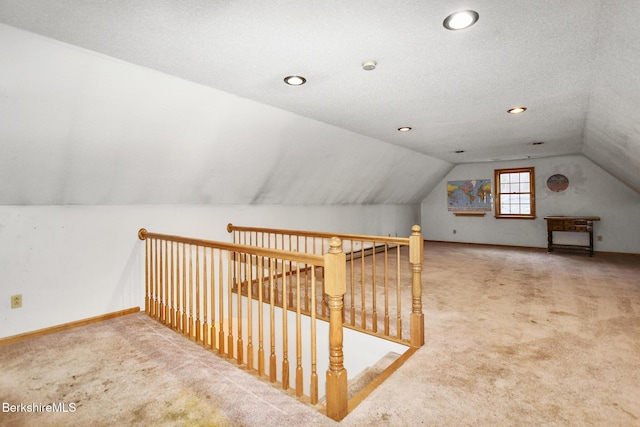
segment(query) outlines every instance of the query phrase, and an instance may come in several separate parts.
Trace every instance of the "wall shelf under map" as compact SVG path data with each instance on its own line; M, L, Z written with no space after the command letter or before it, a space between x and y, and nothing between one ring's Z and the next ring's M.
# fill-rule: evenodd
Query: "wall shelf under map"
M475 213L467 212L454 212L455 217L456 216L471 217L484 217L486 213L482 212Z

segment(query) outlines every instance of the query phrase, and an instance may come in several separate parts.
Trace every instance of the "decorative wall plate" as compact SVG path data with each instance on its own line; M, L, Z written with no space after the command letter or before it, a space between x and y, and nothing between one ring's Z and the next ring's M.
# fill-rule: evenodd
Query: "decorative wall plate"
M552 191L557 192L561 192L567 189L569 185L569 179L564 175L560 174L556 174L549 177L547 181L547 187Z

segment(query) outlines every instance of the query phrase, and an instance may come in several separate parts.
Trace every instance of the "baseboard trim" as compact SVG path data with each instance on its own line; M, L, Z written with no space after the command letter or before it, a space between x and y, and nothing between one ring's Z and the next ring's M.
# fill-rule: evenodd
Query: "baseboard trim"
M453 241L438 240L423 239L425 243L440 243L455 244L475 246L494 247L509 249L521 249L532 250L547 251L547 247L521 246L516 245L498 244L472 242Z
M495 247L509 249L520 249L542 251L547 252L547 247L520 246L516 245L498 244L481 243L473 242L449 241L443 240L436 240L424 239L424 243L444 243L451 244L470 245L474 246ZM640 256L640 253L626 252L598 251L594 250L594 254L616 255L629 256Z
M33 331L16 335L3 338L0 338L0 346L11 344L22 341L50 334L90 324L130 314L136 313L140 311L140 306L127 309L76 321L54 326Z

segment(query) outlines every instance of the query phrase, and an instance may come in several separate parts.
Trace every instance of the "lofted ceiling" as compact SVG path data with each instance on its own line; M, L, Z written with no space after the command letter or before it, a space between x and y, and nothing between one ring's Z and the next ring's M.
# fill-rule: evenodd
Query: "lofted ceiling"
M514 2L325 0L321 2L174 0L55 0L0 0L0 23L5 24L0 40L5 55L21 64L0 63L0 74L15 81L27 74L24 84L0 82L0 106L10 117L18 99L25 103L80 94L110 112L98 111L85 123L87 104L64 117L71 128L56 128L62 151L74 150L69 133L77 139L78 127L92 128L82 135L94 145L114 127L100 126L98 117L104 113L122 129L103 142L124 147L111 159L123 172L103 172L99 182L122 179L122 188L152 172L150 167L134 170L153 145L168 133L206 142L222 136L242 147L242 139L292 139L274 150L247 145L237 153L244 158L281 156L287 161L271 159L271 169L249 166L258 172L253 187L239 186L242 196L218 195L203 188L180 193L189 178L157 176L167 190L175 186L174 196L153 195L143 198L113 199L118 187L103 191L76 189L74 195L47 196L4 188L4 203L212 202L267 203L392 203L417 202L455 164L582 154L640 193L640 171L640 3L636 0L538 0ZM170 110L177 117L171 129L164 118L160 127L142 117L133 130L140 137L133 141L121 136L132 117L116 114L126 107L107 101L118 91L116 82L102 90L91 87L119 74L128 63L145 68L147 74L123 73L138 87L124 92L140 91L146 107L168 101L150 93L157 86L173 90L169 75L193 83L178 113L170 107L147 111L150 116ZM1 124L0 133L16 159L46 152L52 160L58 156L56 146L41 146L32 124ZM479 21L466 30L450 31L442 26L445 16L464 8L478 11ZM373 165L383 176L354 173L351 166L315 149L320 146L350 159L363 155L362 166ZM231 128L207 128L206 112L231 111L233 105L248 112L240 118L222 114ZM329 195L331 189L351 184L331 178L324 194L320 183L332 167L347 182L374 188ZM289 185L297 178L295 164L312 173L307 187L320 188L321 198L301 198L305 185ZM202 157L198 144L188 147L178 167L191 173ZM177 153L168 145L157 145L152 160L168 169ZM61 45L42 43L22 31L79 48L74 55L61 53ZM95 54L123 61L113 68L80 59ZM72 178L88 184L89 171L77 165L75 175L59 178L67 188ZM209 169L195 168L198 183L220 180ZM298 87L285 85L284 76L303 75L308 83ZM213 106L217 101L199 99L211 88L225 106ZM361 64L369 59L377 62L376 70L364 71ZM32 43L38 55L49 59L25 59ZM90 153L75 162L91 170ZM509 115L508 108L526 106L524 114ZM143 124L158 128L151 135L140 130ZM417 182L422 189L398 191ZM157 80L156 85L145 90L146 80ZM400 126L411 126L411 132L397 132ZM236 169L222 162L215 169ZM188 126L203 127L197 135ZM322 157L319 167L307 165ZM21 106L30 113L37 107ZM304 148L295 141L305 139Z

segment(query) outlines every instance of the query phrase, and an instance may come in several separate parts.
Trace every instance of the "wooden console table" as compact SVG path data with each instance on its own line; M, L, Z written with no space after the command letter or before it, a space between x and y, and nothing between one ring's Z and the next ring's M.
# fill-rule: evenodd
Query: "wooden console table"
M551 252L555 249L571 249L589 251L589 256L593 256L593 221L600 221L600 217L594 216L547 216L544 218L547 222L548 246L548 252ZM553 244L553 231L580 232L585 232L589 233L589 245Z

